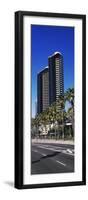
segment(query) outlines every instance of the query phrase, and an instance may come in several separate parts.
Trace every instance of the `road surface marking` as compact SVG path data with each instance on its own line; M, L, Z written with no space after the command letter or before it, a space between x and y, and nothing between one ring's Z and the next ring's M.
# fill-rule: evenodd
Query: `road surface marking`
M53 149L53 148L57 150L60 149L68 151L70 153L74 152L74 149L72 149L64 147L57 146L51 145L42 145L42 147L44 147ZM41 146L40 144L38 147Z
M72 156L74 156L74 153L69 149L64 149L60 150L60 149L49 148L42 145L43 146L39 145L38 148L40 148L52 151L57 152L58 152ZM36 150L33 150L38 153L40 153Z
M32 150L32 151L42 155L42 156L46 156L46 154L38 152L37 150Z
M43 147L50 148L59 149L63 149L63 147L53 146L55 145L42 145ZM41 146L40 144L38 147Z
M40 153L44 156L46 156L46 154Z
M64 166L65 166L67 165L57 160L56 161L56 162Z
M41 146L37 146L40 148L53 151L55 152L59 152L63 153L74 156L75 155L69 152L67 152L67 149L63 150L65 149L60 150L52 148L45 147L40 145Z
M72 154L72 150L68 149L67 148L67 152L68 152Z
M36 150L31 150L33 151L38 153L38 151Z
M52 148L48 148L43 146L37 146L40 148L49 150L57 152L61 152L61 150L57 150Z
M72 153L70 153L65 150L63 150L62 153L67 155L74 156L74 154Z

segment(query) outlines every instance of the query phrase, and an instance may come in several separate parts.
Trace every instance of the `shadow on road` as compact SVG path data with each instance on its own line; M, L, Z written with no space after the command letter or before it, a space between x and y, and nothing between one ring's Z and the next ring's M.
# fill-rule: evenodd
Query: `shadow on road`
M43 159L50 158L48 157L53 157L62 152L55 152L51 154L49 154L45 156L40 157L40 159L33 161L32 160L32 164L39 162Z

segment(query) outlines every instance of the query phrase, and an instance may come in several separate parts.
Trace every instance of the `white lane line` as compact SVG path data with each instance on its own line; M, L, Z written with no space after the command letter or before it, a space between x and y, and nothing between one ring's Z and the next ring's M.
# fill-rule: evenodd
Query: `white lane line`
M74 149L69 149L68 147L68 149L64 147L60 147L56 146L52 145L54 146L50 145L41 145L37 144L37 146L36 144L37 148L43 148L49 150L57 151L61 149L61 150L66 152L70 154L69 155L73 153L74 153Z
M36 150L31 150L34 152L38 153L38 151Z
M61 150L57 150L52 148L48 148L43 146L37 146L40 148L49 150L57 152L61 152Z
M46 156L46 154L40 153L44 156Z
M56 161L56 162L64 166L66 166L66 164L61 162L57 160Z
M37 150L32 150L33 152L43 155L41 156L46 156L46 154L38 152Z
M47 145L41 144L43 145L39 144L36 144L38 145L33 145L39 147L41 146L47 148L48 148L61 149L63 149L63 147L61 147L53 145Z
M59 149L63 149L63 147L53 146L55 145L51 146L53 145L42 145L43 147L50 148ZM42 146L40 145L36 147Z
M55 149L46 147L39 145L41 146L37 146L40 148L52 151L57 152L61 152L61 153L73 156L75 155L69 152L66 151L68 150L63 150L65 149L61 150Z
M72 156L74 156L74 154L72 153L70 153L65 150L64 149L61 153Z
M72 150L68 149L67 148L67 152L68 152L72 154Z
M68 149L65 147L54 146L54 145L53 146L52 145L42 145L43 147L50 148L50 149L53 149L54 148L55 150L61 149L66 151L70 153L74 152L74 149L70 149L69 147ZM40 145L41 146L41 145Z

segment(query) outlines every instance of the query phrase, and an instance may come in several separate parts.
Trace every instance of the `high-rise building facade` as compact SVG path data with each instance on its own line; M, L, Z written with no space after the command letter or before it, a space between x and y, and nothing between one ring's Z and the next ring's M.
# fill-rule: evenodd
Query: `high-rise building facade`
M55 52L54 54L48 57L48 67L47 67L39 73L38 72L37 79L37 114L38 114L44 111L50 105L58 100L60 96L64 96L64 80L63 63L63 57L61 53L59 52Z
M55 52L54 54L48 57L49 74L49 105L50 105L54 102L60 97L58 96L63 96L64 94L64 79L63 64L63 57L61 53L59 52Z
M38 114L44 111L45 109L46 111L46 109L49 105L49 78L48 67L46 67L46 68L39 73L38 72L37 79L37 112Z

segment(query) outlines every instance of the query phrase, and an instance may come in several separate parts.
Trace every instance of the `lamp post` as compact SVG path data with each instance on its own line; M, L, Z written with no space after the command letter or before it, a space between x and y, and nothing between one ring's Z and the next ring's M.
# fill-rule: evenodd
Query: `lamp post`
M62 136L64 140L64 109L62 109L62 124L63 136Z

